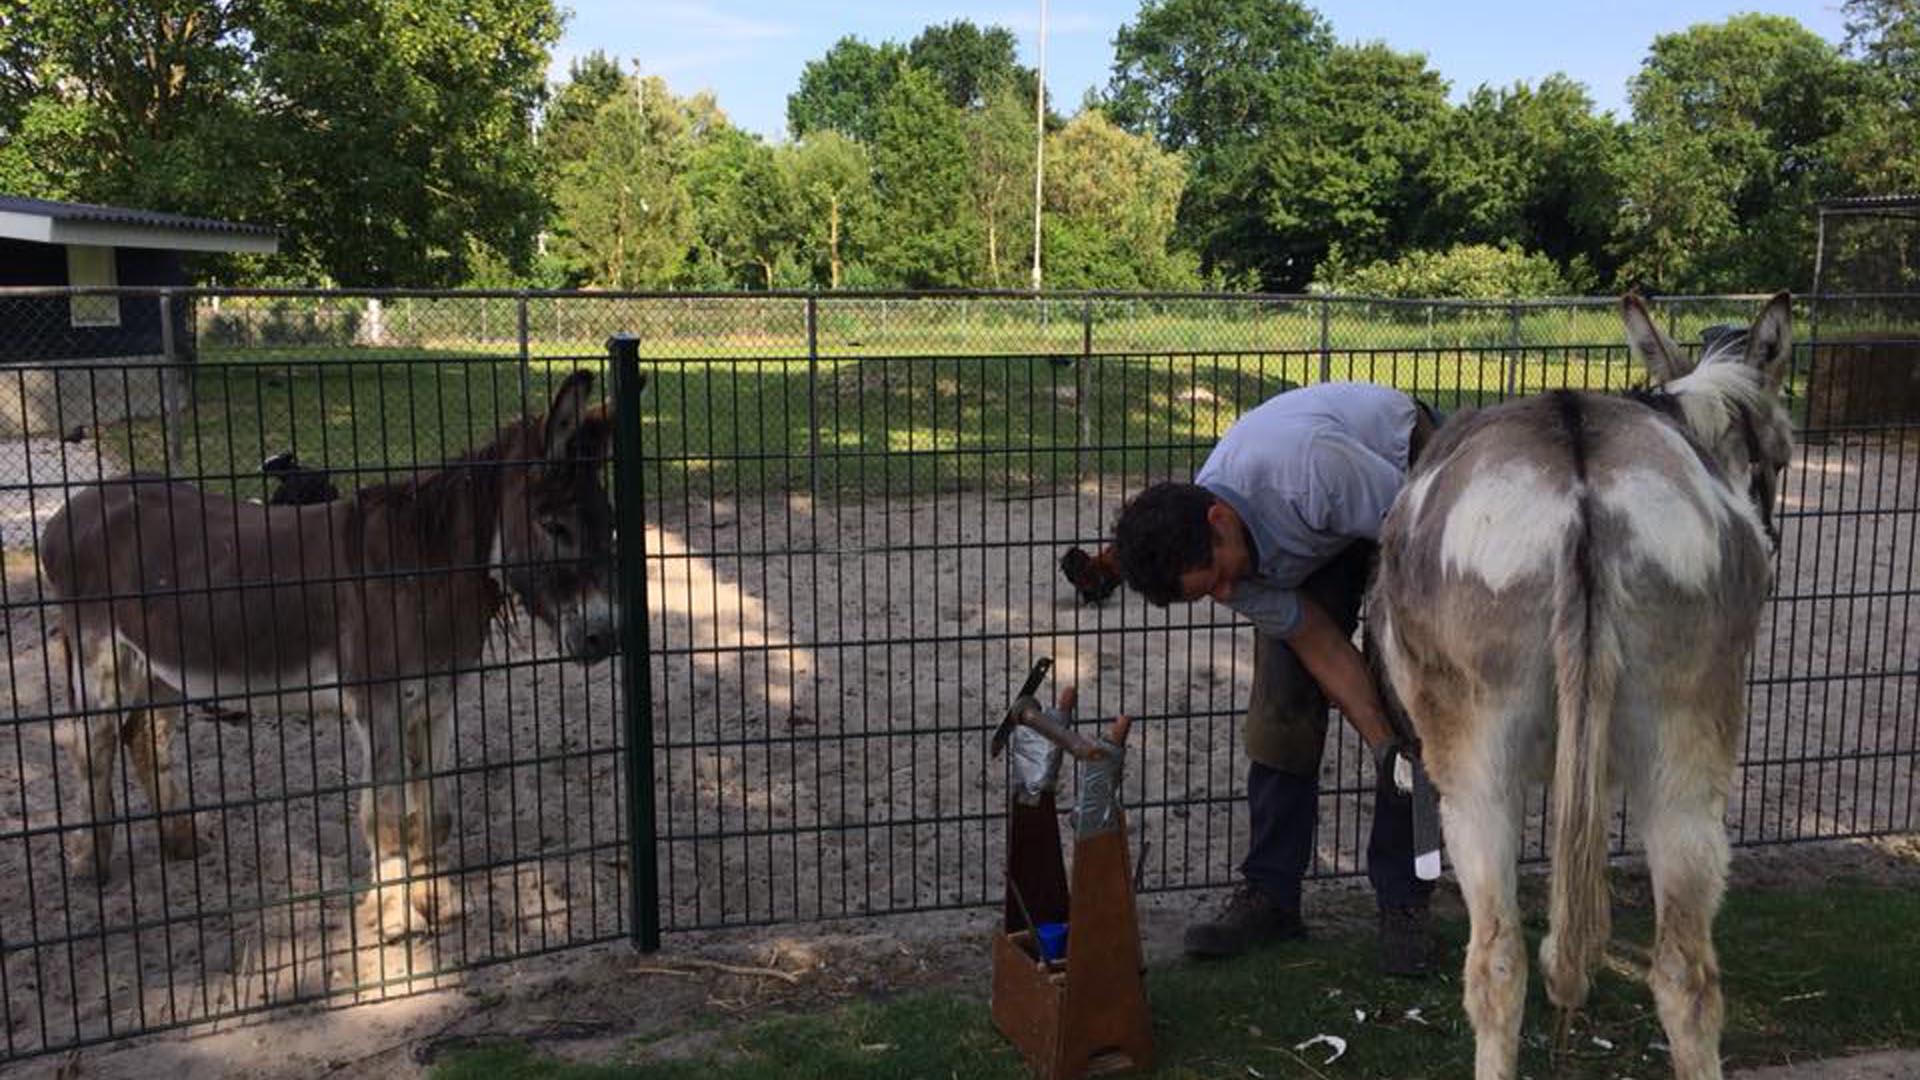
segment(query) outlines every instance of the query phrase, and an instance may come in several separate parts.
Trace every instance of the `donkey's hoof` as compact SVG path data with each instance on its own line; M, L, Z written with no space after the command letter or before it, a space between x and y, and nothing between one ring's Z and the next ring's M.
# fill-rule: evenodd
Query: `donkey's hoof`
M83 852L71 859L69 865L69 877L74 883L84 885L104 885L111 880L111 859L103 859L90 852Z
M79 839L70 853L69 874L71 880L79 884L96 885L105 884L111 879L112 859L112 849L89 836Z
M166 826L162 835L161 846L164 857L170 860L190 861L198 858L205 848L190 818Z
M382 943L389 943L401 940L409 936L428 932L431 928L425 918L415 913L406 900L407 887L403 885L392 885L377 888L365 895L360 902L360 916L363 923L373 929Z
M437 878L413 883L411 899L414 909L422 919L431 924L438 925L460 920L464 913L457 890L446 880Z

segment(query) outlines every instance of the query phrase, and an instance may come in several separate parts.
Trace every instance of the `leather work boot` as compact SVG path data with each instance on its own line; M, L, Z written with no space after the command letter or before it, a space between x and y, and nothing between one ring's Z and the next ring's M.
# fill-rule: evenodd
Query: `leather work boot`
M1224 958L1238 955L1251 947L1273 941L1302 939L1306 936L1306 928L1297 910L1275 906L1264 892L1249 882L1238 887L1211 921L1190 925L1184 932L1184 950L1193 957Z
M1429 910L1424 904L1414 906L1382 908L1379 914L1378 933L1378 970L1384 974L1414 978L1424 977L1431 971L1433 944L1429 926Z

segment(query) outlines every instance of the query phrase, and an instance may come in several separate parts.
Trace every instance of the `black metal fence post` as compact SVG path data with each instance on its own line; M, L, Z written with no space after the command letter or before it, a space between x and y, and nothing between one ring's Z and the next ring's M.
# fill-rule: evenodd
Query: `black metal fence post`
M1319 307L1319 382L1326 383L1331 381L1330 312L1330 300L1322 298Z
M625 747L629 880L629 937L637 949L651 952L659 948L660 921L656 842L650 636L647 589L640 395L644 382L638 363L638 337L620 333L607 341L615 410L614 481L621 636L620 670Z
M805 317L808 362L807 387L808 430L808 496L817 504L819 497L819 462L820 458L818 312L818 293L809 293L806 298Z

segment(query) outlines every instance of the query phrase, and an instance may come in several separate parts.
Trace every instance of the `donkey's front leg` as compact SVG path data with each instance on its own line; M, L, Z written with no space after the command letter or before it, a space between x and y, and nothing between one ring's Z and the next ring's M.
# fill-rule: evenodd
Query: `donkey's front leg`
M456 915L450 892L443 881L435 880L428 821L416 811L417 798L409 793L418 780L411 776L409 714L393 686L377 686L362 696L371 783L361 802L361 818L373 864L374 888L362 901L361 918L377 927L384 941L431 929L435 923Z
M439 866L439 852L452 832L452 802L443 773L452 767L451 718L446 713L450 698L442 683L422 684L419 696L407 695L408 708L405 723L408 813L406 835L409 859L417 866ZM456 889L447 878L437 877L427 884L432 890L427 900L434 918L443 922L458 917L461 909Z

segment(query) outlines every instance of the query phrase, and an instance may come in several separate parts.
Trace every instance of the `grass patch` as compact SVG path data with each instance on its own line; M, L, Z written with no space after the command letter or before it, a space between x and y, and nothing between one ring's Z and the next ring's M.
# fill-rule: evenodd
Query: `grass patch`
M1467 930L1464 918L1439 923L1450 954L1446 974L1418 983L1374 975L1368 934L1324 938L1219 964L1163 966L1148 975L1159 1067L1152 1075L1190 1080L1266 1077L1456 1077L1472 1073L1472 1032L1461 1010L1457 967ZM1729 1010L1723 1050L1730 1068L1799 1061L1876 1048L1920 1046L1920 988L1908 969L1920 949L1920 895L1891 886L1838 883L1816 890L1736 892L1716 926ZM728 1049L710 1058L630 1065L572 1065L545 1059L520 1043L455 1052L435 1067L437 1080L489 1077L550 1078L554 1080L817 1077L942 1077L1016 1080L1027 1075L1011 1046L992 1028L982 996L948 991L765 1020L742 1027L723 1040ZM1621 909L1610 959L1561 1061L1552 1057L1552 1013L1531 971L1521 1072L1579 1078L1664 1075L1668 1070L1659 1024L1642 976L1653 929L1650 910ZM1336 1064L1322 1065L1325 1047L1291 1048L1321 1032L1345 1038L1350 1049ZM1541 926L1529 924L1530 942L1536 949Z

